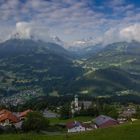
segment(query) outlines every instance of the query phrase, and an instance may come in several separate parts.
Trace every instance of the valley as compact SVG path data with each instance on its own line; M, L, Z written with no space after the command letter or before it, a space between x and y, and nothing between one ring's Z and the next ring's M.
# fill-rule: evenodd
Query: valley
M136 0L44 0L0 0L0 140L85 140L140 140L140 46L140 1Z
M76 58L71 51L65 49L61 46L54 43L30 40L12 39L0 44L0 80L1 78L0 85L0 98L1 96L0 102L3 104L22 104L28 101L34 97L47 96L45 95L55 96L81 94L85 94L91 96L112 96L117 95L130 94L139 95L140 89L139 60L139 56L140 43L134 41L129 43L123 42L111 44L97 51L93 52L93 55L85 53L84 58L83 55L84 51L79 58Z

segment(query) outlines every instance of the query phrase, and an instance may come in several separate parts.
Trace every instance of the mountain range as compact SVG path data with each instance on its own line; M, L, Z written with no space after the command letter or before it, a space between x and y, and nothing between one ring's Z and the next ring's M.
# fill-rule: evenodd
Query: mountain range
M13 101L21 102L22 99L27 100L36 96L48 95L53 96L59 96L69 94L85 94L95 96L105 96L125 94L139 94L140 90L140 77L139 73L140 69L140 43L135 41L129 42L119 42L107 45L103 47L101 44L94 46L88 46L82 48L80 52L79 49L73 51L68 49L64 49L63 46L50 42L44 42L40 40L28 39L24 39L12 38L0 44L0 97L2 102Z
M0 78L1 80L0 84L1 86L0 91L1 89L1 95L5 95L13 93L17 93L24 90L39 90L40 92L47 93L60 89L62 90L62 87L67 87L64 85L66 85L75 79L80 73L80 68L74 66L72 60L72 59L68 52L62 47L54 43L47 43L39 41L14 39L12 39L0 44L0 70L1 74Z

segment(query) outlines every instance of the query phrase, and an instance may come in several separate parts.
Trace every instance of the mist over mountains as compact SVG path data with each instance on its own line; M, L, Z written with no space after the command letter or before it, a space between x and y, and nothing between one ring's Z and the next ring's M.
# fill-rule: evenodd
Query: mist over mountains
M108 140L120 136L117 138L139 139L139 131L134 127L140 128L139 118L140 120L140 0L48 0L0 0L0 137L10 139L47 139L85 139L85 137L92 139L99 139L99 135L107 129L106 133L100 135L101 139L105 139L105 134ZM112 133L108 131L114 127ZM100 128L103 128L100 133Z
M138 28L139 26L138 24L132 25L125 28L121 28L117 30L113 29L108 30L103 36L97 37L91 37L88 39L83 39L70 42L69 43L61 40L59 37L52 35L46 27L42 27L35 23L22 22L18 22L6 39L1 41L0 46L0 80L0 93L1 101L5 103L12 102L17 102L17 103L31 99L34 97L38 97L46 95L51 96L57 96L79 94L83 94L91 96L108 96L128 94L134 94L139 95L140 88L140 47L139 38L137 35L139 32Z

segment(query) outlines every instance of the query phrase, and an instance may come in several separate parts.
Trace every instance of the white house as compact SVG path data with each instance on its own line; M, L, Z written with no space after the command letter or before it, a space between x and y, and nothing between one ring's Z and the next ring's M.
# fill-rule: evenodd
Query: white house
M73 122L68 122L67 125L68 133L72 133L79 132L86 131L86 128L79 122L75 121Z

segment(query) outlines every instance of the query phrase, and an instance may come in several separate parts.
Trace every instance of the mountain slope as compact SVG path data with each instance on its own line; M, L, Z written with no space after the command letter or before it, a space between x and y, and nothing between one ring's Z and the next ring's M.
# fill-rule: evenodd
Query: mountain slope
M69 56L68 50L67 52L62 46L61 48L61 46L54 43L49 42L47 43L46 43L42 41L36 41L29 39L10 39L12 40L7 40L7 41L0 44L0 58L10 56L14 56L24 54L33 53L39 51L37 52L42 52L42 53L46 51L47 51L58 54L65 56Z
M67 89L68 88L63 88L66 87L71 82L80 74L81 70L81 69L73 66L72 59L67 51L62 47L56 44L52 43L45 43L41 41L26 40L12 39L0 44L0 74L1 72L0 79L0 96L6 95L8 96L13 94L14 96L17 92L17 94L22 96L22 94L25 90L25 95L32 96L43 94L49 94L54 91L59 93L56 94L65 94Z
M124 92L130 94L128 93L134 94L134 92L139 92L140 90L140 76L135 75L127 72L118 68L112 67L113 68L100 69L92 72L86 73L82 77L78 79L73 87L75 86L75 88L78 87L79 92L83 94L89 94L94 96L107 95L114 95L119 93L120 94Z
M131 44L129 49L128 43L119 43L122 44L116 47L116 44L110 46L90 58L83 64L74 61L69 52L59 45L52 43L45 43L41 41L14 39L12 39L0 44L0 94L1 102L5 104L9 103L14 104L22 103L24 100L28 100L32 98L44 95L59 96L67 94L87 94L95 96L104 95L111 95L120 94L124 92L130 93L134 94L140 92L140 75L136 74L130 72L127 65L122 65L118 67L112 67L111 62L116 64L120 63L119 56L121 56L122 60L127 59L127 60L135 56L139 61L139 48L138 43L133 44L135 49L131 49ZM85 63L87 67L83 67ZM98 69L94 69L95 65ZM115 55L117 58L113 59ZM101 63L103 65L97 65ZM102 54L102 57L99 56ZM132 68L135 70L135 67Z
M122 42L111 44L107 46L101 51L95 55L92 55L94 56L88 58L86 62L88 65L89 66L96 68L106 68L112 66L120 67L121 68L126 70L130 72L137 73L139 73L140 71L140 43L135 41L133 41L129 43L127 42Z

